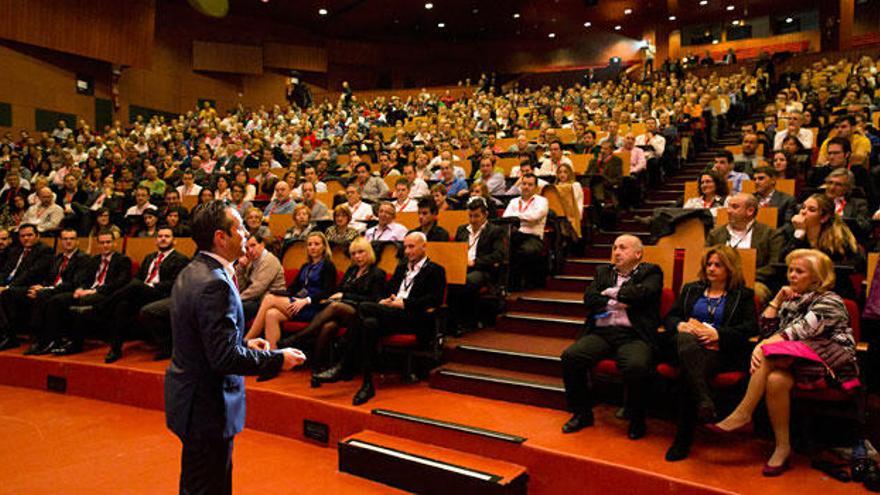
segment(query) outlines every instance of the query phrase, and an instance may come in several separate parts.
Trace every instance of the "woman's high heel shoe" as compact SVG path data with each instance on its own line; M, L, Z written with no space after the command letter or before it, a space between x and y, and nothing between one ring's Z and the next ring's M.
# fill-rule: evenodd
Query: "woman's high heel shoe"
M791 460L791 453L785 459L781 465L777 466L771 466L766 463L762 470L762 475L766 477L776 477L781 475L790 468Z

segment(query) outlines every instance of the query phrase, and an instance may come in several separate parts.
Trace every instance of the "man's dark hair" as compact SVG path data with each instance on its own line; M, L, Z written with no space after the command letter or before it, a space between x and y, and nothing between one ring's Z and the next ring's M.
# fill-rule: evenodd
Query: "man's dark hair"
M488 214L488 209L485 198L479 197L473 197L468 201L467 206L467 210L472 211L481 210L484 214Z
M264 236L257 231L257 232L251 234L249 237L254 239L258 244L264 244L265 246L266 239Z
M193 170L189 169L186 170L185 169L182 175L185 176L187 175L194 176L194 174Z
M101 237L102 236L108 235L115 239L115 235L113 231L108 228L104 228L106 229L103 229L97 234L96 239Z
M39 236L39 232L37 229L36 225L31 223L23 223L19 225L18 230L20 234L22 229L24 229L28 228L32 229L37 236Z
M724 158L726 159L728 163L733 164L734 160L733 155L731 151L726 149L723 149L716 152L715 157L718 158Z
M535 174L531 173L527 173L520 176L524 179L528 178L532 179L536 180L535 181L537 185L537 177Z
M355 173L359 172L361 168L365 168L369 174L370 171L371 173L371 168L369 164L365 162L359 162L355 167Z
M395 181L395 187L402 184L407 186L407 188L410 188L410 184L408 180L404 177L401 177Z
M168 224L164 224L160 226L156 229L157 236L161 230L168 230L173 238L174 237L174 233L173 228L167 225Z
M837 118L836 122L840 122L844 121L848 122L851 126L855 126L857 125L857 121L855 116L851 114L847 114Z
M245 187L241 184L236 182L231 185L230 190L233 191L236 189L240 189L243 193L245 191Z
M439 208L438 206L432 197L426 197L419 199L417 206L419 210L420 209L429 209L432 215L437 215L439 212Z
M62 228L59 233L59 237L60 239L60 234L62 234L66 232L73 232L78 238L78 233L76 229L71 227L64 227L66 228Z
M206 203L197 213L191 224L191 235L199 250L202 251L211 251L213 247L213 241L215 233L218 230L229 233L232 226L232 220L228 217L226 212L229 207L224 201L213 200Z
M175 195L179 197L179 193L176 189L172 188L170 188L166 190L165 195L166 199L169 195Z
M596 137L596 132L592 129L587 129L584 133L585 135L588 134L592 135L592 136L595 141Z
M137 186L135 190L135 191L142 190L146 192L149 197L151 194L150 190L148 187L144 186Z
M754 169L754 174L762 173L772 178L776 178L779 176L779 172L773 167L766 165L762 165Z
M843 153L847 155L851 153L851 145L850 141L844 138L840 137L834 137L828 141L828 148L833 145L838 145L842 147Z

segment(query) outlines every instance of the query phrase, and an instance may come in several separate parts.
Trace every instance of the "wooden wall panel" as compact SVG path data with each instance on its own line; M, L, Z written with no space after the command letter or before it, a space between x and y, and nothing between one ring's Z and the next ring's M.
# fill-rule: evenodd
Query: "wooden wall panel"
M201 71L246 74L263 74L263 47L223 43L219 43L199 41L193 41L192 48L192 70Z
M0 38L11 40L129 66L148 67L150 63L150 51L153 40L156 8L155 0L63 0L0 0Z
M327 58L327 50L321 47L297 45L268 42L263 45L263 62L266 67L301 70L315 72L327 72L328 63Z

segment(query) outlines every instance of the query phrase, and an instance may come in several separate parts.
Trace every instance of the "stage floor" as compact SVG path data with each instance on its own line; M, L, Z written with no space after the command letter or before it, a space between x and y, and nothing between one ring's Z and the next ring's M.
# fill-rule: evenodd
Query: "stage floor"
M636 443L625 438L626 424L614 418L612 407L598 407L596 427L569 436L559 433L568 416L565 412L430 389L426 383L404 384L392 376L378 382L377 396L365 406L355 407L349 403L360 382L338 383L311 390L307 371L295 371L261 384L248 378L248 428L261 431L247 431L236 445L236 483L242 490L250 479L245 473L258 473L256 483L269 483L274 487L295 485L300 468L286 458L302 450L302 459L317 459L324 475L310 475L309 479L338 481L343 490L352 478L335 473L336 441L350 434L368 429L514 462L529 467L529 493L581 492L586 483L613 492L719 493L824 495L867 493L861 485L840 483L809 467L807 458L797 456L792 470L777 479L762 478L760 470L771 443L747 437L722 438L699 433L690 458L679 463L665 463L663 456L671 441L674 428L669 422L649 419L649 435ZM179 452L177 440L165 430L161 412L128 408L70 397L76 395L154 409L161 409L161 382L167 362L153 362L141 343L128 344L125 357L114 365L103 365L104 347L97 347L77 356L32 358L20 356L23 348L0 353L0 384L45 389L47 373L66 376L68 397L4 387L2 391L3 428L18 429L11 447L8 432L0 449L1 478L23 484L21 492L32 483L57 483L52 474L60 472L76 480L75 472L92 469L91 482L102 486L103 475L117 480L113 472L128 464L145 486L174 488ZM378 416L370 411L378 408L526 437L525 443L515 445ZM276 436L302 439L302 419L320 420L330 425L329 449ZM33 440L58 435L57 455L67 471L46 461L55 447L23 455L38 446ZM109 469L95 469L97 457L106 456ZM75 424L78 419L101 434L92 435ZM61 411L69 406L75 413L70 419ZM60 414L57 431L52 431L53 417ZM111 429L123 425L118 435ZM137 460L142 451L145 461Z
M21 494L130 494L167 494L176 492L179 467L180 443L165 427L162 412L16 387L0 386L0 493ZM294 493L301 494L377 494L404 493L391 488L337 471L336 451L298 441L247 429L236 437L234 452L234 492L240 494Z

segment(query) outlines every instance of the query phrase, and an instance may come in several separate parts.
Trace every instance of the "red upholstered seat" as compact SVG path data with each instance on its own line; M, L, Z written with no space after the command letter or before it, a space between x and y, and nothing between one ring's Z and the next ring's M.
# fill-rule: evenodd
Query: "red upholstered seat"
M605 359L598 362L595 366L593 371L594 373L617 376L621 375L620 371L615 360L609 359Z
M856 342L861 342L861 336L860 311L857 303L850 299L843 299L850 318L850 325L853 331L853 335Z
M284 268L284 273L285 281L288 286L297 278L299 272L299 268Z
M304 330L308 324L308 322L294 321L287 321L282 324L282 332L289 332L293 333L300 332Z
M794 398L801 400L809 400L827 402L845 402L854 400L854 396L839 389L825 386L817 388L806 389L795 387L794 392Z
M393 334L382 338L381 342L383 346L398 347L415 347L419 346L417 336L414 334Z
M671 309L675 302L676 296L675 292L670 288L663 288L662 291L661 296L660 313L661 317L665 317Z
M714 388L730 388L740 383L746 376L745 372L737 371L721 372L714 376L710 382L710 386ZM656 368L657 373L664 378L672 380L678 378L680 371L678 368L667 363L661 363Z

